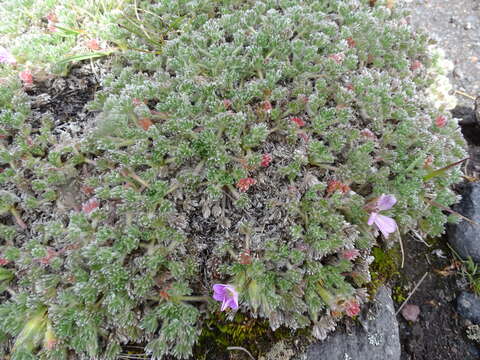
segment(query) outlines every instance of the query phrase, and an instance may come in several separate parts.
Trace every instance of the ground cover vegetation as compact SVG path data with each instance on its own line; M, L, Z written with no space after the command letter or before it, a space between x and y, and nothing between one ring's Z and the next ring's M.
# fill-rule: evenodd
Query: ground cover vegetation
M314 336L323 340L343 316L356 317L367 297L372 246L395 241L410 230L427 237L442 234L448 214L442 211L458 200L449 187L462 179L458 166L448 166L465 157L464 144L456 122L446 110L450 101L440 83L443 57L429 50L428 35L413 32L403 11L381 1L335 0L274 0L253 1L237 0L61 2L14 1L3 7L0 101L0 341L2 354L17 359L66 359L70 353L80 358L116 359L125 343L142 344L153 359L167 355L188 359L208 315L225 310L227 322L238 313L267 320L271 328L310 329ZM53 77L68 76L79 60L91 61L102 58L99 89L86 108L95 116L83 121L70 120L80 131L63 133L51 115L33 116L31 97L35 89Z

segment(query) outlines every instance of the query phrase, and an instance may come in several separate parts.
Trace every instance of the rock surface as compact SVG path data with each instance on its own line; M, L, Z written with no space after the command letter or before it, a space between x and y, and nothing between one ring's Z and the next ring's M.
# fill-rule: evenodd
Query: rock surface
M467 221L462 219L459 223L449 226L448 237L451 244L460 255L464 258L470 257L476 262L480 262L480 227ZM466 183L462 190L462 201L454 207L455 210L464 216L480 224L480 183Z
M457 305L456 309L459 314L464 318L469 320L475 324L480 324L480 297L472 293L466 292L464 291L458 296L457 301Z
M301 360L399 360L401 350L399 338L398 325L396 317L390 289L383 287L378 292L375 299L375 303L361 322L362 326L355 327L352 333L348 334L338 331L332 334L324 341L311 345L304 354L296 359Z

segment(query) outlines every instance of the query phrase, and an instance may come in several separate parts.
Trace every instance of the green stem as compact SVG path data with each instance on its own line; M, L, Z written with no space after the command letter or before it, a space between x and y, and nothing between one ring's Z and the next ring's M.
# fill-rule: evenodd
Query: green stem
M183 301L200 302L207 302L209 299L209 297L205 296L180 296L182 297L178 297L178 300Z

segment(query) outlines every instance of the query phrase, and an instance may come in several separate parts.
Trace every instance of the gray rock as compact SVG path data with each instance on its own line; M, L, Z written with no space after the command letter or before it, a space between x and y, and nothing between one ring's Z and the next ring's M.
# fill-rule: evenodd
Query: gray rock
M361 319L361 325L356 326L351 334L339 331L332 334L324 341L311 345L306 352L297 359L305 360L399 360L401 352L399 337L398 325L396 317L390 289L383 287L378 292L375 299L375 303L368 312L365 318Z
M450 243L459 254L464 258L468 258L469 256L476 262L480 262L480 227L465 220L461 219L458 224L450 225L448 231L448 238ZM462 190L462 201L454 207L454 210L477 223L480 223L480 183L466 183Z
M469 320L475 324L480 324L480 298L476 295L472 293L467 292L463 291L458 297L457 300L456 309L459 314L464 318Z

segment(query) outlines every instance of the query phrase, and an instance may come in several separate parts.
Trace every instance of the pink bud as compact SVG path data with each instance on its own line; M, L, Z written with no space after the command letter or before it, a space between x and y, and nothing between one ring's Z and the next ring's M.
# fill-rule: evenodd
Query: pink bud
M272 160L272 156L269 154L265 154L262 156L262 160L260 164L263 167L268 167Z
M100 50L100 46L97 40L95 39L91 39L85 42L85 46L89 49L95 51Z
M346 249L348 250L344 250L341 254L341 258L348 260L355 260L360 254L359 250L355 249Z
M345 57L346 56L342 53L335 53L337 54L333 54L329 55L329 58L336 62L337 64L341 64L343 61Z
M438 116L435 120L435 125L440 128L442 128L446 125L448 120L447 119L445 116L441 115L442 116Z
M346 314L351 317L357 316L360 312L360 306L356 299L351 299L344 303L344 307L345 311Z
M4 258L0 258L0 266L3 266L9 264L10 262L9 260Z
M244 192L248 191L248 190L252 185L256 184L256 180L252 178L243 178L238 181L237 186L238 187L240 191Z
M370 130L367 128L364 129L359 133L363 136L368 138L375 139L376 137L374 133Z
M100 206L100 202L95 198L92 198L86 202L82 205L82 210L85 214L89 214L91 213Z
M227 109L229 109L232 105L232 101L228 99L224 99L223 102L224 107Z
M53 23L58 22L58 19L55 13L51 12L46 15L46 18L48 21Z
M19 77L23 82L26 85L32 85L33 83L33 76L30 70L24 70L19 73Z
M48 249L47 251L47 255L39 259L39 261L41 264L48 265L52 259L58 255L56 251L52 249Z
M414 71L421 68L422 67L422 63L418 60L414 60L411 64L410 70Z
M300 127L301 127L305 126L305 122L299 117L294 117L290 120L299 126Z
M272 109L272 107L271 103L267 100L262 103L262 107L265 112L270 113Z

